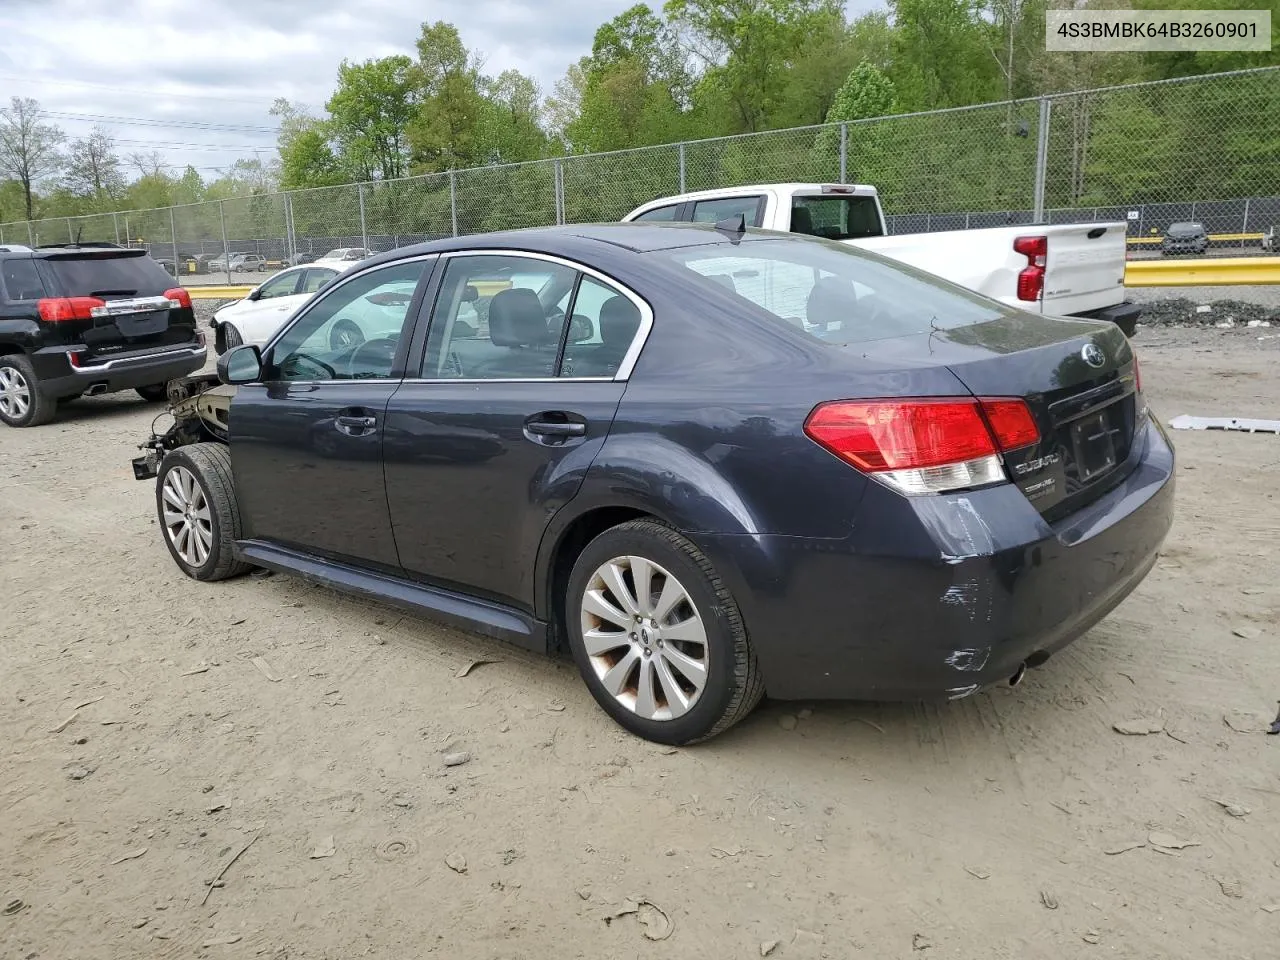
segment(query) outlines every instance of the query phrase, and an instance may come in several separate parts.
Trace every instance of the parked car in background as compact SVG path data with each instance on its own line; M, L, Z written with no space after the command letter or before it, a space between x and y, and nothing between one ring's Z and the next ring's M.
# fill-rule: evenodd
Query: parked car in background
M1151 571L1173 517L1174 455L1160 422L1146 410L1135 352L1116 326L1020 311L874 253L823 239L689 225L617 224L563 227L453 238L391 251L357 265L327 285L263 346L241 345L220 357L217 374L183 382L172 429L147 441L134 475L154 479L159 534L180 570L197 580L221 580L258 566L294 574L546 652L565 642L598 704L631 733L664 743L688 743L720 733L748 714L765 693L778 699L963 697L994 683L1015 683L1110 613ZM494 290L482 337L466 313L482 290ZM359 337L334 335L348 321Z
M1161 253L1166 254L1204 254L1209 246L1209 237L1203 224L1194 222L1172 223L1166 230L1161 242Z
M220 354L232 347L245 343L264 344L294 312L328 281L340 272L332 267L308 266L287 269L278 273L254 289L243 299L226 305L216 310L209 325L213 328L215 351Z
M318 259L317 255L312 252L297 251L291 257L287 258L289 265L294 266L306 264L314 262Z
M248 253L233 256L231 263L231 272L261 272L268 269L267 260L263 255Z
M373 255L372 251L366 248L338 248L328 251L322 256L318 258L316 262L323 262L330 261L352 263L360 261Z
M81 396L134 389L147 401L164 400L167 383L200 368L207 358L203 337L197 330L190 297L145 250L86 244L0 252L0 421L12 427L36 426L53 419L59 402Z
M1125 299L1126 224L1121 222L1015 226L957 231L889 235L876 188L868 185L800 184L757 185L695 192L651 201L632 211L622 220L652 222L715 222L741 215L747 226L821 237L867 249L928 272L1019 309L1050 315L1074 316L1110 321L1132 336L1142 307Z

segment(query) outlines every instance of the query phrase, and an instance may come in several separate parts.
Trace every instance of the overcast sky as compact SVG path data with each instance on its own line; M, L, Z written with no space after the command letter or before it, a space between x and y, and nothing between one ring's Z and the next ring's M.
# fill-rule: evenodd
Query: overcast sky
M70 136L84 136L97 121L109 129L123 154L160 150L177 169L190 162L208 179L240 156L274 157L274 121L267 112L273 98L284 96L319 113L333 88L339 62L413 52L421 22L443 20L456 24L467 47L483 52L490 74L513 67L533 76L547 94L569 64L588 52L596 27L634 4L631 0L0 0L0 97L34 96ZM861 9L876 5L872 0L856 0L850 5Z

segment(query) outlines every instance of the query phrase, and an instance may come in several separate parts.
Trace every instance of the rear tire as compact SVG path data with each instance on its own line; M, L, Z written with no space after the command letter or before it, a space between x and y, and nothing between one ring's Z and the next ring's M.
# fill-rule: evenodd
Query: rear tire
M45 395L41 389L30 360L23 354L0 355L0 420L9 426L21 428L41 425L48 422L56 415L58 401Z
M611 528L589 543L577 559L570 577L565 605L567 634L574 659L593 697L612 718L633 734L658 743L678 745L705 740L723 732L748 715L764 696L763 678L735 600L706 557L692 542L671 528L653 521L639 519Z
M159 384L140 387L135 389L139 396L144 400L148 402L157 402L167 400L167 382Z
M194 579L208 582L226 579L248 572L250 565L234 558L233 543L242 536L242 521L234 490L229 448L225 444L204 442L177 448L169 452L161 463L156 482L157 511L165 542L173 559L186 575Z

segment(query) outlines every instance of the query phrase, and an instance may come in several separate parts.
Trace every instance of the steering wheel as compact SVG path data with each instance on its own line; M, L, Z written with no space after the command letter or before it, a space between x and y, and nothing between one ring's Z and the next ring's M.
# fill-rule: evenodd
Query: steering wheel
M397 347L397 340L390 338L380 338L363 342L354 352L349 362L348 367L350 376L354 378L364 371L361 366L362 362L366 367L375 364L379 365L372 370L381 372L385 363L385 369L389 371L393 361Z
M320 371L325 375L322 377L314 377L314 379L337 379L339 375L336 369L324 362L307 354L295 353L286 359L283 365L283 369L294 369L301 373L308 367Z
M346 318L339 318L334 324L330 331L329 340L331 349L337 352L357 346L365 341L364 333L354 321Z

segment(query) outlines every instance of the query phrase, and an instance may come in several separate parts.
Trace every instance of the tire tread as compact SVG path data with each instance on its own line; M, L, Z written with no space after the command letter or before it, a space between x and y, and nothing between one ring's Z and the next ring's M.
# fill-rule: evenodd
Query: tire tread
M241 575L249 571L253 566L235 558L233 543L242 537L242 519L235 493L229 446L220 443L203 442L177 448L166 456L166 462L171 458L188 461L186 465L194 471L204 483L206 495L217 519L218 547L218 562L210 569L199 574L190 574L196 579L209 582L222 580ZM167 531L161 530L171 551ZM161 481L157 478L157 491ZM162 464L161 477L165 472Z

